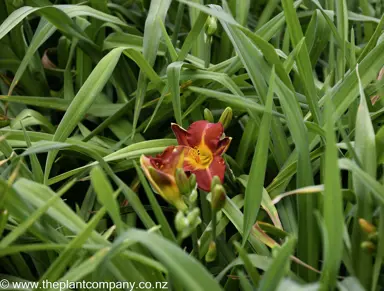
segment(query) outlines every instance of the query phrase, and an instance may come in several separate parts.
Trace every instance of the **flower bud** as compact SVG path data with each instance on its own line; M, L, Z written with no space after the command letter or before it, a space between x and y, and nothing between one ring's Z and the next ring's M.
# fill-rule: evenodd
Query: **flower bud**
M373 232L375 233L371 233L368 235L368 239L372 242L374 243L378 243L378 241L379 237L378 232Z
M140 163L145 175L149 181L154 192L160 195L169 203L175 206L179 210L183 210L187 209L187 205L184 202L180 189L176 182L176 168L181 164L184 153L184 148L182 147L168 146L163 153L158 155L155 157L149 157L142 155L140 159Z
M189 181L190 189L196 189L197 184L196 181L196 175L192 173L190 177L189 176Z
M193 190L192 191L189 197L189 201L192 203L193 203L197 200L198 194L197 190L195 189Z
M219 177L218 176L214 176L212 179L211 184L211 193L216 185L221 185L221 181Z
M365 241L361 243L361 248L365 251L371 254L375 252L376 250L376 245L373 243L369 241Z
M224 207L226 200L226 194L225 190L223 186L219 184L218 184L216 185L215 185L211 193L212 194L211 198L211 202L212 210L216 212L220 210Z
M200 209L198 208L194 208L192 211L187 214L187 219L190 225L194 225L196 221L199 217L200 213Z
M220 117L219 122L223 125L224 129L228 128L232 120L233 114L232 109L231 107L227 107L223 112Z
M214 123L214 118L212 112L207 108L205 108L204 111L204 119L211 123Z
M217 250L216 243L213 241L211 241L209 245L208 251L207 252L205 256L206 263L207 262L211 262L215 260L217 255Z
M359 219L359 224L362 230L368 234L370 234L376 232L376 227L372 224L366 220L362 218Z
M182 168L177 168L176 171L175 177L176 183L180 191L180 193L186 195L190 193L190 189L189 180L184 171Z
M9 125L11 123L9 118L5 116L1 116L0 114L0 128L5 127Z
M213 16L208 16L208 18L205 25L205 31L208 36L211 36L216 32L217 28L217 18Z
M17 9L23 6L24 4L24 0L13 0L12 3L13 6Z
M183 212L182 211L178 211L175 217L175 227L178 232L180 232L184 230L189 227L189 222L187 218L185 217Z

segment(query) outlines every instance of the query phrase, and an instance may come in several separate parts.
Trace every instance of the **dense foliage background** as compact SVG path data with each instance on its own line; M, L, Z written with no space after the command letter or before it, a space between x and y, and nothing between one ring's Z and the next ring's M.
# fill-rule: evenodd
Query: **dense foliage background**
M382 290L384 285L382 266L384 252L383 111L384 78L379 77L384 64L384 2L380 0L269 0L211 0L88 0L0 0L0 266L1 278L10 281L90 281L169 282L168 287L177 290L272 290L329 289L352 290ZM233 142L224 156L227 166L224 184L227 202L220 211L212 210L209 193L200 190L194 206L198 211L181 221L181 214L152 191L138 163L141 154L153 155L176 143L169 124L176 122L186 128L193 122L206 118L217 122L226 107L232 107L232 121L227 120L225 133Z

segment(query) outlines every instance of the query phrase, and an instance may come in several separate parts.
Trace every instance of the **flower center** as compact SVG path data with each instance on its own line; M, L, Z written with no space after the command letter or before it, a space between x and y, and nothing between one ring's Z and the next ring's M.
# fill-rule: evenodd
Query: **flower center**
M212 161L213 157L211 152L204 144L203 146L195 147L191 150L191 156L192 156L197 168L205 169L208 168Z

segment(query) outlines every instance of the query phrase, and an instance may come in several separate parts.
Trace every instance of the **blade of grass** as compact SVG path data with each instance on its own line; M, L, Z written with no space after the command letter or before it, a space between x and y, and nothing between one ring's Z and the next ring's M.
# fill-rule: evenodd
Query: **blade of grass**
M153 210L157 220L161 226L161 230L165 237L172 241L176 241L175 235L174 234L156 198L148 182L144 176L142 171L134 161L134 163L135 169L143 186L151 205L152 209Z
M124 225L121 219L120 215L119 206L113 194L113 189L102 170L98 165L92 169L90 173L92 185L97 195L99 201L101 205L105 206L108 213L111 217L116 227L117 234L121 234L124 229Z
M373 203L371 194L369 190L359 179L357 175L353 175L353 186L354 190L357 195L357 208L356 215L354 220L352 236L352 252L353 264L357 277L365 288L370 289L372 274L372 260L370 255L365 252L360 246L365 236L365 235L360 226L358 220L362 218L368 221L372 221L372 211ZM376 156L375 135L368 109L363 87L359 74L359 70L357 65L356 70L356 74L358 79L360 95L360 103L357 114L356 119L355 150L360 163L362 164L362 169L372 177L376 178Z
M262 199L265 174L267 165L269 142L269 134L272 115L272 107L274 91L275 90L274 86L275 72L273 67L269 83L270 85L267 98L266 107L266 111L263 116L260 127L258 139L253 158L249 175L248 182L245 188L244 220L243 227L243 234L242 247L244 247L253 226L256 221Z
M43 215L44 215L47 210L56 202L57 202L62 195L71 187L72 187L76 180L72 180L63 187L62 190L48 200L43 206L39 208L26 220L19 224L17 228L16 228L5 237L1 240L0 245L1 248L4 248L8 246L24 233L26 232L31 225Z
M199 58L204 60L205 58L205 48L204 43L205 45L204 38L204 34L201 30L196 37L192 44L191 50L192 54ZM192 27L199 21L199 17L200 15L199 10L190 6L189 9L190 26ZM204 4L204 0L191 0L191 2L193 2L202 5Z
M42 183L44 179L44 174L40 163L36 155L37 154L32 154L30 157L31 164L33 176L34 176L34 180L37 182ZM28 147L32 147L31 142L28 135L27 136L26 131L21 121L20 123L21 125L23 130L24 136L25 139Z
M109 79L120 57L122 51L121 47L113 50L100 61L84 84L78 92L68 108L57 129L53 137L53 141L64 141L71 133L78 123L84 116L86 112L95 100L96 96L103 88ZM58 152L52 151L48 153L44 176L44 182L47 183L53 162Z
M260 275L257 270L256 268L255 270L249 258L248 259L248 255L244 248L237 242L234 242L234 245L236 249L239 254L239 256L243 262L244 264L244 266L249 276L250 277L254 287L257 287L260 280Z
M95 214L81 233L73 239L70 243L66 245L64 250L60 253L59 257L55 260L41 277L40 282L44 280L54 281L60 278L60 277L67 267L71 262L74 258L79 248L81 248L87 240L91 233L97 226L97 225L103 217L105 215L106 211L105 207L103 207Z
M182 125L182 111L180 97L180 89L179 85L180 77L180 72L183 65L183 62L175 62L170 64L167 68L168 85L172 97L172 101L175 119L178 124Z
M158 19L164 22L166 14L171 3L171 0L160 0L158 1L152 1L149 9L145 24L143 47L143 55L146 60L150 66L153 66L155 62L162 32L158 24ZM142 106L144 102L145 95L148 83L148 81L144 73L140 70L137 86L135 108L134 112L133 123L132 136L134 136L135 132L138 122Z
M285 274L287 270L287 266L289 263L289 259L294 250L295 244L295 239L291 237L287 239L283 245L279 248L277 256L275 257L267 271L263 274L262 279L260 283L260 290L272 291L276 289Z
M339 34L340 35L342 44L341 45L341 49L337 54L337 65L336 76L337 80L344 78L345 66L346 48L346 44L348 36L348 24L347 5L345 0L339 0L341 1L336 1L336 13L337 27Z
M300 77L303 82L303 87L308 104L313 117L315 122L320 125L322 124L321 119L320 111L317 102L318 101L317 94L313 78L312 77L312 69L308 51L306 44L304 42L297 56L297 64L299 71ZM282 3L287 24L293 46L296 47L304 36L297 15L294 5L292 0L282 0Z
M198 290L222 290L219 284L205 268L194 258L190 256L176 245L168 241L162 237L154 233L150 233L136 229L130 229L123 235L113 243L117 245L128 238L134 242L138 242L148 248L158 260L160 260L162 263L175 278L177 278L185 289L193 291ZM195 279L199 277L199 281Z
M355 174L356 180L357 180L361 183L370 191L371 191L379 203L384 204L384 187L377 181L368 173L360 168L355 162L345 158L341 159L339 159L338 164L341 169L344 169L350 171Z
M332 118L332 101L328 98L325 109L326 129L326 140L325 163L325 184L323 213L325 230L324 241L324 261L322 270L321 281L324 289L330 289L335 288L337 276L339 272L343 251L343 230L344 226L343 207L343 200L341 190L339 169L337 163L338 156L334 131L334 121Z
M298 158L296 184L298 188L312 185L314 184L312 172L312 167L310 162L308 134L303 121L299 106L292 91L287 88L283 82L278 79L276 81L276 92L282 105L282 107L287 117L287 123L298 153ZM298 242L298 257L316 269L318 262L317 231L313 212L316 207L316 200L314 196L308 196L297 197L298 203L299 239ZM304 268L301 268L302 275L306 278L314 280L315 274Z

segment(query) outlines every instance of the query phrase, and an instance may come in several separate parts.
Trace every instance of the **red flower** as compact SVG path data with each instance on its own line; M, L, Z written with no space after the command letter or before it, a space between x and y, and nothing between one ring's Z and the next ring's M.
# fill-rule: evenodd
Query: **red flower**
M214 176L218 176L223 183L224 178L225 168L224 159L220 156L225 153L231 141L231 137L225 137L221 139L224 131L223 125L220 123L210 123L204 120L203 120L192 123L190 127L186 130L176 124L171 125L173 131L176 136L179 145L187 147L184 154L184 163L183 167L185 171L195 173L197 182L199 188L205 191L210 191L211 182Z
M186 206L183 200L179 189L176 183L175 177L176 169L183 167L185 147L176 146L170 146L165 149L163 153L158 155L155 157L149 157L142 155L140 160L141 166L145 173L154 191L163 197L168 202L180 210L184 210Z

